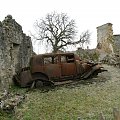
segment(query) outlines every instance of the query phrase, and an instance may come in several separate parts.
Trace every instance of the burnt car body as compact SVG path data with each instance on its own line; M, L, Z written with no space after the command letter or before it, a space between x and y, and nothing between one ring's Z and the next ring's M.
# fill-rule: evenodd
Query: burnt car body
M73 53L53 53L49 54L42 54L33 56L30 61L30 66L27 68L23 68L18 74L14 76L14 79L15 83L16 83L22 87L26 87L33 86L37 87L50 84L52 85L62 82L69 81L72 79L73 81L78 78L81 79L86 79L90 77L92 77L98 74L99 73L104 71L103 67L100 64L96 63L82 61L78 56Z

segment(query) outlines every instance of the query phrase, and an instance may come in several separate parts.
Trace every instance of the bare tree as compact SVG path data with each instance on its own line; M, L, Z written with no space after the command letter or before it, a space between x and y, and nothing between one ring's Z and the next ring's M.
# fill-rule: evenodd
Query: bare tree
M80 47L83 48L84 45L86 45L90 44L90 34L88 30L84 32L80 35L79 42Z
M44 44L50 48L50 47L52 48L52 52L57 52L59 50L63 49L69 45L75 45L80 43L81 42L86 41L88 40L90 35L89 35L88 31L84 33L81 35L79 40L75 41L74 40L75 37L77 32L75 24L75 21L72 19L71 21L69 18L67 15L67 14L62 13L60 14L56 14L58 13L54 12L50 14L47 14L45 18L46 19L40 19L40 21L37 21L36 20L34 28L35 26L36 35L33 35L35 40L40 40L40 42Z

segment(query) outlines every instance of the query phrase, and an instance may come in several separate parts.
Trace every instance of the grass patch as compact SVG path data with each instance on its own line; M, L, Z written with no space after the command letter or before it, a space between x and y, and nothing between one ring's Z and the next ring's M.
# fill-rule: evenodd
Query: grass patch
M105 80L105 77L101 75L100 77L99 75L95 83L93 79L93 83L82 84L79 82L75 84L60 86L62 87L57 87L53 89L45 90L34 89L34 90L26 92L28 90L26 89L17 89L17 91L21 91L23 93L27 92L26 93L27 98L26 98L25 102L21 106L17 108L16 113L11 117L7 116L4 120L13 120L11 119L20 120L77 120L78 116L85 120L98 120L99 114L102 111L106 118L106 120L109 120L113 118L112 115L112 111L114 107L119 107L120 105L120 95L119 93L120 89L120 85L119 76L113 76L112 78L107 76L107 80ZM111 73L109 71L107 75L109 75L110 77ZM118 73L119 75L119 71L117 71Z

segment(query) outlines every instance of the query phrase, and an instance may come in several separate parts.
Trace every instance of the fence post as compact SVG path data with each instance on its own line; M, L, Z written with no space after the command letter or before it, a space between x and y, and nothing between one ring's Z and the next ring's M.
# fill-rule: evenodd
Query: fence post
M120 120L120 112L117 108L113 108L113 112L114 120Z
M100 114L100 119L98 120L105 120L105 118L102 112Z

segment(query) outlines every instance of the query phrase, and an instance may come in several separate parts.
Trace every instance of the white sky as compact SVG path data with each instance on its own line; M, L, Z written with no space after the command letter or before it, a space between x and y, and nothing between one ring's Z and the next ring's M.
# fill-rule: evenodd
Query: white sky
M22 26L24 33L27 33L25 34L29 35L29 31L33 32L33 26L34 22L40 18L44 18L46 14L55 11L59 13L64 12L62 13L67 13L67 14L71 19L75 19L79 32L79 34L84 31L88 30L92 33L91 36L91 44L90 48L94 48L96 47L97 35L96 27L109 22L113 24L113 28L114 34L120 34L120 4L119 0L18 0L1 0L0 3L0 21L4 20L5 16L6 16L9 14L11 14L16 21Z

